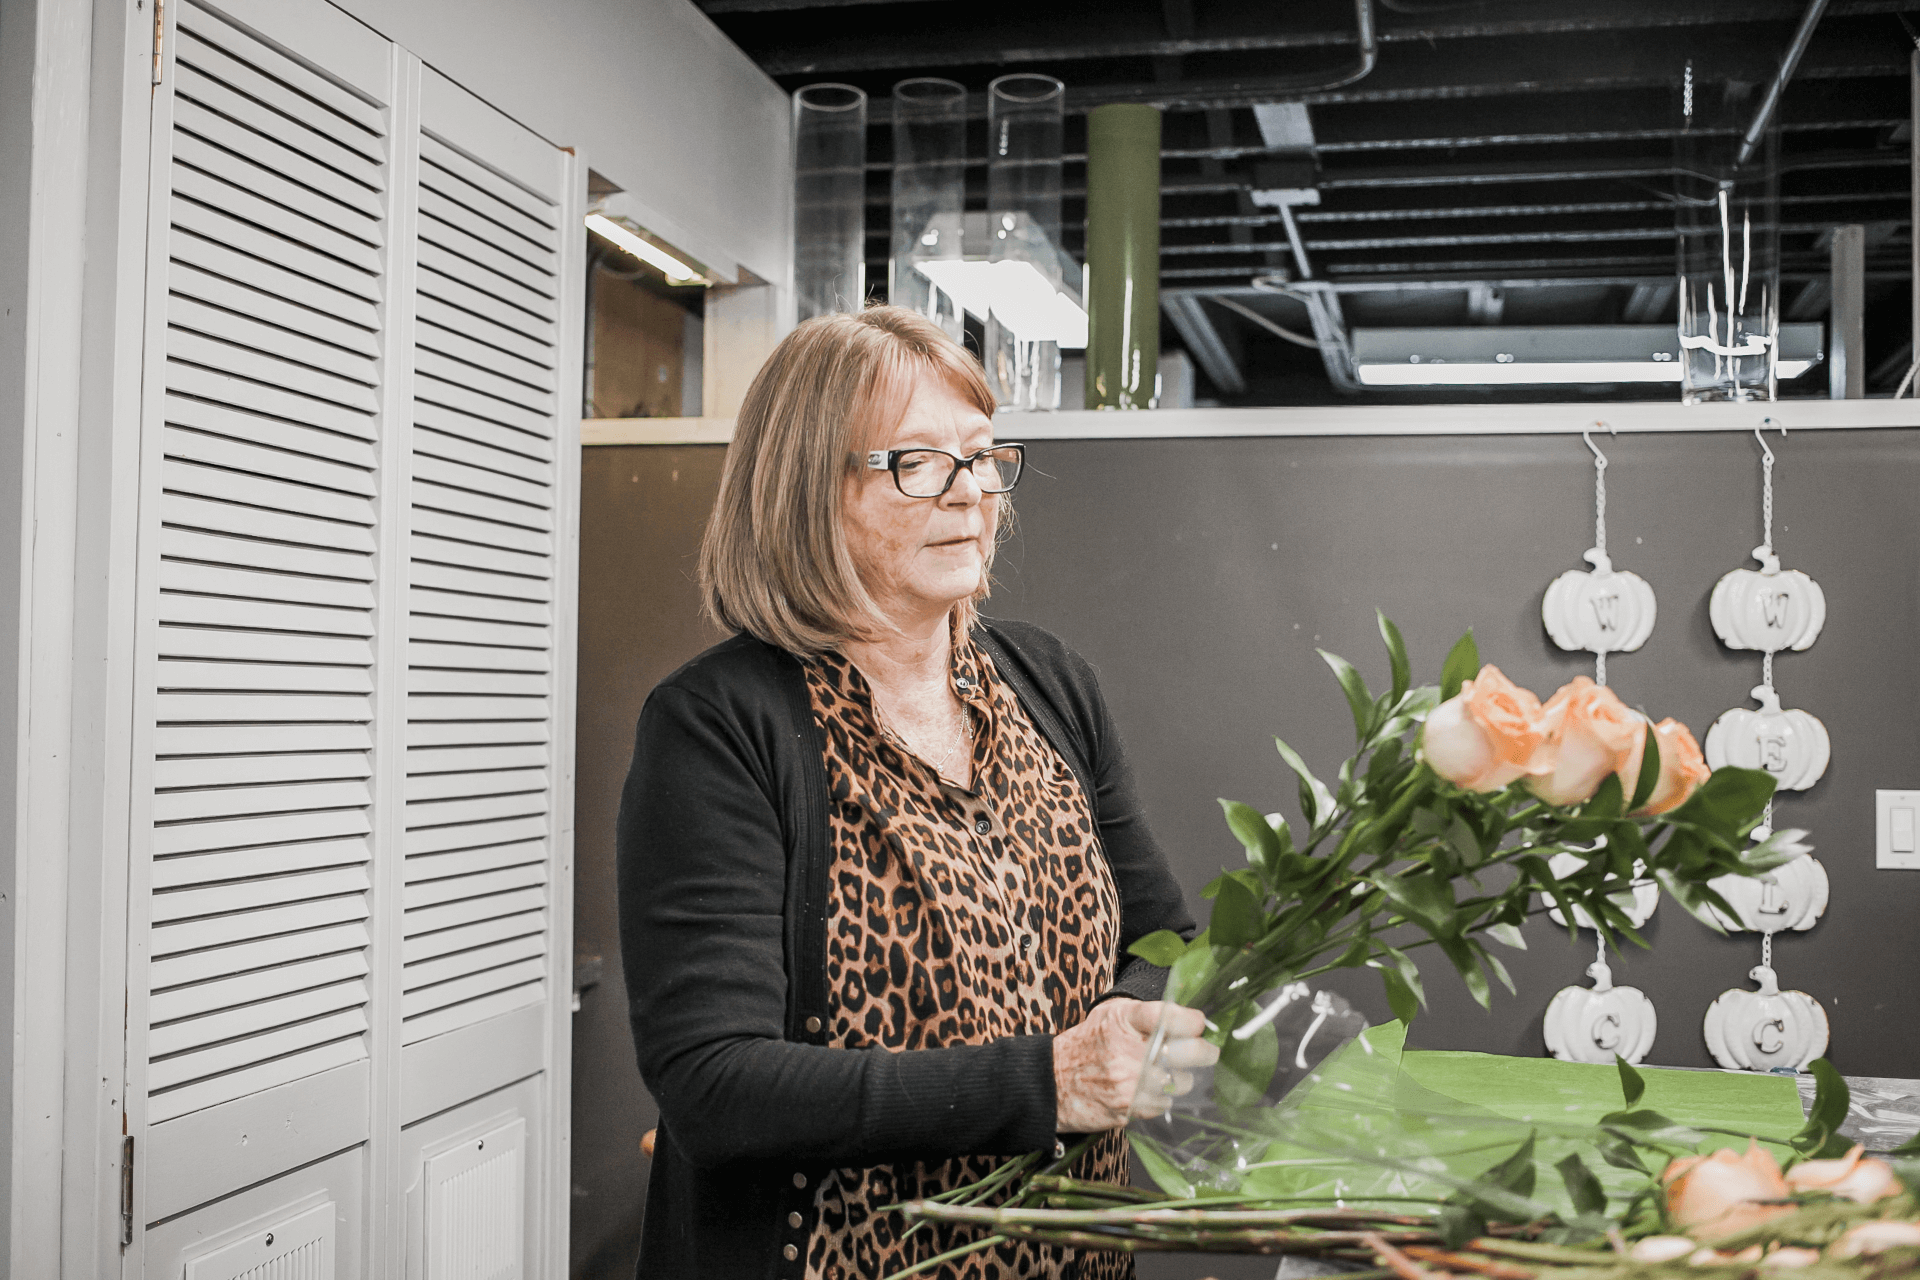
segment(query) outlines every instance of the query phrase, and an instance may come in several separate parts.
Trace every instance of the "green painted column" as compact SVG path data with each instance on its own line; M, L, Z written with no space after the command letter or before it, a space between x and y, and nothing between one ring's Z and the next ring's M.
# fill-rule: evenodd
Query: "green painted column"
M1088 331L1085 404L1088 409L1150 409L1156 396L1159 322L1159 256L1161 112L1150 105L1115 104L1098 107L1088 117L1087 205Z

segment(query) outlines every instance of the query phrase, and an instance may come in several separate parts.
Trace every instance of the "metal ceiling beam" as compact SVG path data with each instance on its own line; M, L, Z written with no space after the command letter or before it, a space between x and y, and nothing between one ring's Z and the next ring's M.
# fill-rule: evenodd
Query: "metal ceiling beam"
M1189 292L1170 296L1163 294L1162 306L1189 353L1216 388L1224 395L1240 395L1246 391L1247 385L1243 374L1212 319L1207 313L1200 296Z
M811 9L857 7L925 2L925 0L700 0L699 8L709 16L719 15L765 13L788 13Z
M917 70L975 66L996 66L1352 47L1356 36L1351 30L1272 30L1270 25L1229 21L1214 31L1162 33L1156 24L1137 23L1133 30L1091 35L1080 20L996 24L991 36L978 36L979 25L969 17L964 26L928 31L916 12L916 31L848 39L834 38L796 47L786 30L762 47L745 27L735 34L767 74L777 76L845 75L910 67ZM1570 12L1482 21L1382 21L1377 40L1384 45L1726 25L1744 26L1793 20L1802 14L1801 0L1730 0L1688 8L1658 0L1592 1ZM713 15L752 12L788 12L809 6L808 0L708 0L704 10ZM1830 6L1834 16L1870 16L1910 9L1909 0L1856 0ZM838 0L839 4L872 4L878 0Z

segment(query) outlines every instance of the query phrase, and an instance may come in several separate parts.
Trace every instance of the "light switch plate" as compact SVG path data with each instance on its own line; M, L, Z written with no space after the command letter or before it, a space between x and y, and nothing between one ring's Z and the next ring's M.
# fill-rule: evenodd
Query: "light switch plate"
M1877 790L1876 795L1876 867L1880 869L1907 869L1920 870L1920 852L1896 852L1894 848L1896 830L1904 834L1909 830L1920 831L1920 790ZM1910 816L1903 822L1896 822L1895 810L1907 810ZM1911 829L1906 826L1907 822L1913 823Z

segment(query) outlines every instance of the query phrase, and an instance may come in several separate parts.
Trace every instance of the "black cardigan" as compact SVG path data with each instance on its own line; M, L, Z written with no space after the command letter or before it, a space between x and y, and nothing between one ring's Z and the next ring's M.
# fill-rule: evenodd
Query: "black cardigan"
M899 1052L826 1047L827 800L824 749L798 660L781 649L741 634L696 658L655 687L643 709L617 824L619 908L624 968L640 1071L661 1109L639 1263L640 1277L801 1278L817 1179L830 1169L975 1154L1018 1153L1053 1146L1056 1127L1051 1035L1013 1036L982 1045ZM1049 633L1026 623L982 621L973 634L1040 730L1075 771L1089 797L1121 898L1121 950L1154 929L1192 929L1183 899L1145 822L1130 769L1090 666ZM1157 999L1165 971L1133 959L1110 993Z

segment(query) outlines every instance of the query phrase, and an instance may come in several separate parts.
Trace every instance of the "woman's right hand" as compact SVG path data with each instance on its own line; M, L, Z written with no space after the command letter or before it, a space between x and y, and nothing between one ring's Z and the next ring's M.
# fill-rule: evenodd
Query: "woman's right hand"
M1199 1010L1117 997L1097 1005L1085 1021L1054 1037L1057 1131L1064 1133L1099 1132L1124 1125L1132 1115L1159 1115L1166 1106L1159 1096L1184 1094L1192 1088L1191 1068L1213 1065L1220 1053L1215 1046L1199 1038L1205 1029L1205 1017ZM1168 1011L1167 1037L1158 1061L1150 1070L1166 1088L1154 1090L1135 1105L1148 1044L1164 1013Z

